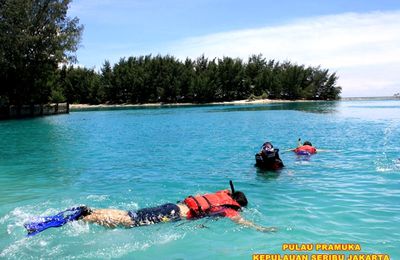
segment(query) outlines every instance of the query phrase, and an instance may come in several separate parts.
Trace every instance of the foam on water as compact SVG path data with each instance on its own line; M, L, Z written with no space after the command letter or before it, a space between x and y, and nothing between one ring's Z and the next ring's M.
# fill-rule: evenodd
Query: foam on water
M109 196L107 195L88 195L87 198L88 200L95 201L103 201L107 200Z

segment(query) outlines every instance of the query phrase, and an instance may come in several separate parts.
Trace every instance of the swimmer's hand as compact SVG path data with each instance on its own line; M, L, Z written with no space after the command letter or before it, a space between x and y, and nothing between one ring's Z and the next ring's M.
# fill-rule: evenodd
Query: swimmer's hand
M248 220L246 220L240 216L236 216L236 217L231 218L231 220L240 225L247 227L253 228L258 231L263 232L276 232L277 230L277 228L273 227L264 227L256 224Z

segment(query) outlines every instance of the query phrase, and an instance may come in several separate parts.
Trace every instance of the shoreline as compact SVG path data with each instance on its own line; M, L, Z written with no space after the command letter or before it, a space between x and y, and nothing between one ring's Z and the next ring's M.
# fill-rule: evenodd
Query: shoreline
M317 102L314 100L289 100L273 99L275 100L269 99L249 100L245 100L227 101L221 102L199 103L155 103L133 104L100 104L96 105L84 104L70 104L70 110L83 110L87 109L106 108L129 108L152 107L158 107L169 106L174 107L174 106L178 107L183 106L198 106L221 105L242 105L247 104L251 105L256 104L264 104L279 103L302 102Z
M271 99L267 99L247 100L249 99L230 101L219 102L201 103L161 103L163 102L155 103L133 104L100 104L96 105L84 104L69 104L71 110L85 110L106 108L135 108L168 107L194 106L199 106L222 105L252 105L261 104L284 103L307 102L326 102L349 101L354 101L393 100L399 100L399 97L388 96L390 97L345 97L338 100L306 100L302 99L298 100Z

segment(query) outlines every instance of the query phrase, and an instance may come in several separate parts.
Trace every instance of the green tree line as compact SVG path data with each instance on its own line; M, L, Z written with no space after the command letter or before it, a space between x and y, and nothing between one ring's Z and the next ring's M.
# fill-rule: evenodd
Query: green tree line
M202 56L194 60L188 58L183 62L171 56L149 55L136 57L123 58L117 63L112 66L107 60L98 73L92 69L64 66L59 72L58 89L59 99L64 99L72 103L87 103L91 104L108 103L116 104L127 103L135 104L160 102L169 103L183 102L200 103L238 100L252 98L286 99L291 100L301 99L316 100L337 100L342 89L336 85L338 79L337 75L319 67L308 67L287 62L278 62L274 60L267 60L260 55L253 55L245 62L238 58L224 57L220 59L208 59Z
M249 98L296 99L334 100L339 98L341 89L337 84L337 75L319 67L308 67L291 63L265 59L262 55L253 55L247 61L237 58L226 57L210 59L203 56L193 59L188 58L182 61L170 55L144 56L124 58L112 65L106 60L100 71L60 64L72 64L77 60L75 55L83 29L77 18L69 18L66 13L71 0L0 0L0 106L55 102L86 103L90 104L109 103L113 104L130 103L134 104L160 102L168 103L183 102L199 103L245 99Z

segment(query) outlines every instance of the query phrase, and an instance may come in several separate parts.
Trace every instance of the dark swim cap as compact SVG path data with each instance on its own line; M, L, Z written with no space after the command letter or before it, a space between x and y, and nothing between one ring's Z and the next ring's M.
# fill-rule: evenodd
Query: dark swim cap
M236 191L230 196L242 207L243 207L247 206L248 202L246 197L244 193L240 191Z
M303 144L303 145L307 145L312 146L311 142L307 141L306 140Z

